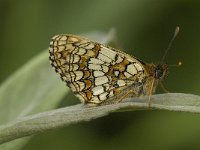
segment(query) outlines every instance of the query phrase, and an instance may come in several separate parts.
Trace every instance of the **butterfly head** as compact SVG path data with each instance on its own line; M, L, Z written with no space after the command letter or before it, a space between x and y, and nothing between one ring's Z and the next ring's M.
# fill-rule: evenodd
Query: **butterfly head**
M154 71L154 78L160 80L161 80L166 77L168 73L169 65L165 63L163 64L159 64L155 66Z

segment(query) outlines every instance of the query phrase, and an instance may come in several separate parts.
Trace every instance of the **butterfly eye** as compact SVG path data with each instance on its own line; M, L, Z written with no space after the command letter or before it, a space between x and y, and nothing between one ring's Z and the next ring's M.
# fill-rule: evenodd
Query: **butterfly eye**
M166 64L160 64L156 66L155 69L155 78L159 80L163 79L167 74L168 69L168 65Z

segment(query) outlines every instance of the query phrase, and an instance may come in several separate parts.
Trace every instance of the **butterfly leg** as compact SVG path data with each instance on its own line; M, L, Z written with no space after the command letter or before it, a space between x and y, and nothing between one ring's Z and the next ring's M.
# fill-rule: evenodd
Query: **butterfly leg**
M153 91L154 84L155 80L155 78L153 78L151 83L149 92L148 99L147 104L148 102L148 107L151 107L151 98Z
M135 91L133 90L129 90L125 92L117 93L119 94L110 99L99 104L100 105L102 105L113 104L122 102L125 98L135 96L137 96Z
M123 96L119 98L118 102L121 102L125 99L129 97L130 97L138 95L135 93L137 92L133 90L129 90L128 92L123 95ZM132 96L130 96L130 95L131 95Z

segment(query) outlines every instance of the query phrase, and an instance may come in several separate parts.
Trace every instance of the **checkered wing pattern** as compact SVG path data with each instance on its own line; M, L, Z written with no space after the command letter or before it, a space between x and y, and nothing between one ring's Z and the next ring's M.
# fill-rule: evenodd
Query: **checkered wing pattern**
M136 96L141 94L141 88L145 78L145 69L141 61L127 54L113 48L94 42L82 37L66 34L68 35L57 35L53 37L50 43L50 49L49 47L51 65L55 68L55 70L60 76L63 81L67 83L67 84L79 99L85 103L100 104L104 102L115 101L119 101L124 98L124 94L131 90Z

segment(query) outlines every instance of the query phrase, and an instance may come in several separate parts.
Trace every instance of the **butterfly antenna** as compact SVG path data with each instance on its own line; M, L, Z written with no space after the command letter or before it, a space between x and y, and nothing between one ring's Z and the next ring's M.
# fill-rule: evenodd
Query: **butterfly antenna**
M171 47L172 44L174 40L178 34L180 29L178 25L175 29L173 36L170 41L166 50L165 51L165 52L161 60L162 63L165 59L168 52Z
M182 62L180 61L178 61L177 64L168 65L171 67L178 67L182 66Z

